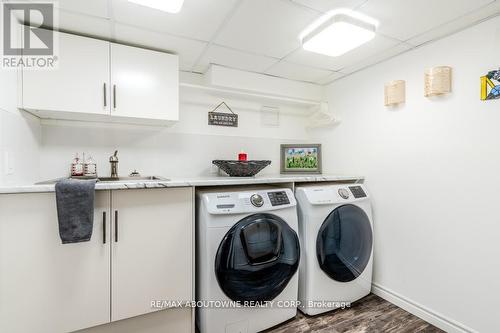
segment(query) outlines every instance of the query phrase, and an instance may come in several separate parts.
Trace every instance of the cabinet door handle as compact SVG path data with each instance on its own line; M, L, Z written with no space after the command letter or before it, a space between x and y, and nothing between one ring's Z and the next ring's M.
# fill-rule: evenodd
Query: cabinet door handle
M106 244L106 212L103 212L103 244Z
M113 85L113 108L116 109L116 104L117 106L116 99L117 101L116 90L116 85Z
M115 242L118 242L118 212L119 211L115 210L115 226L114 230L115 236L114 234L115 238Z
M106 88L107 86L105 82L103 85L103 95L104 107L108 106L107 105L107 90Z

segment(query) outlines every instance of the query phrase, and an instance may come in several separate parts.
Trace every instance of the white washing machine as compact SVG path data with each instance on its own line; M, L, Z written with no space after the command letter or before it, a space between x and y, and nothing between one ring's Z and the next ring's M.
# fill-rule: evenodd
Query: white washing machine
M246 189L228 192L198 191L197 199L196 301L204 306L197 308L196 317L197 324L201 333L245 333L256 332L269 328L294 317L298 309L288 301L296 301L298 292L298 270L300 259L300 249L296 203L293 193L290 189Z
M369 196L364 185L356 184L347 185L309 186L300 186L296 188L296 196L298 204L299 220L299 230L302 252L299 277L299 292L300 310L309 315L314 315L342 307L369 294L371 290L373 250L373 227L370 201Z

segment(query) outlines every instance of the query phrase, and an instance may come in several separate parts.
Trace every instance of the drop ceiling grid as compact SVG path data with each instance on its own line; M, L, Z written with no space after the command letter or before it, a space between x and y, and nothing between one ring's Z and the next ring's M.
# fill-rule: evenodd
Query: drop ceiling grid
M301 81L311 82L315 82L319 80L324 80L337 72L316 66L312 66L308 64L299 64L289 63L285 60L289 54L293 53L296 49L300 48L297 34L293 36L296 45L285 54L283 56L266 54L263 52L251 52L252 54L274 60L271 64L264 69L261 70L262 73L275 76L279 76ZM300 26L300 30L313 20L320 16L322 12L299 3L294 2L290 0L272 0L280 3L281 6L293 7L295 11L300 11L305 15L309 16L307 22L304 19L304 24ZM219 43L217 40L217 36L215 36L207 50L209 50L210 46L216 46L241 52L250 53L250 50L242 50L242 48L226 43ZM259 1L254 1L247 0L246 7L256 5ZM224 29L231 29L227 25L226 24ZM316 76L311 77L311 73L316 73ZM294 75L286 75L292 71ZM232 19L228 17L226 23L227 22ZM291 66L296 66L295 70ZM228 64L221 63L221 65L226 65ZM195 66L193 70L197 70ZM270 0L263 0L267 2ZM302 70L302 76L300 73Z
M424 0L402 4L401 0L185 0L184 11L179 14L166 14L130 3L126 0L86 0L84 6L81 0L59 0L61 29L88 35L179 54L181 58L181 70L187 71L204 72L212 62L228 67L323 84L331 78L335 79L373 65L415 47L454 33L500 13L500 0ZM298 39L298 32L329 9L344 7L356 9L381 21L376 41L351 52L344 58L331 58L304 51ZM196 19L207 16L206 20Z
M328 66L315 62L313 58L318 56L302 49L301 45L298 46L279 59L279 60L265 69L264 73L278 76L282 76L290 79L299 80L321 84L328 81L328 78L332 77L336 79L345 75L342 70L345 66L336 67ZM334 8L350 8L354 10L366 4L369 0L319 0L286 0L288 4L304 9L316 11L320 16L324 13ZM305 61L297 62L293 60L292 55L300 51L305 55ZM400 40L391 36L378 34L394 43L391 47L403 42ZM298 69L302 67L303 71L302 77L296 73L290 74L293 70L291 68L294 64ZM311 79L311 73L318 72L323 70L325 75Z
M410 51L447 37L474 26L490 19L500 16L500 0L494 0L480 7L459 17L424 32L413 37L407 41L375 56L375 61L366 64L353 65L346 69L346 74L341 77L336 77L329 81L325 81L324 85L327 85L344 77L349 76L370 67L389 60L397 56ZM419 42L412 42L416 40Z
M462 15L457 17L452 17L449 21L443 22L414 36L407 38L395 35L397 34L392 35L392 31L384 32L378 32L377 35L393 41L395 44L385 47L372 55L366 54L368 56L373 57L373 61L368 61L361 59L350 64L335 68L321 64L316 68L326 68L344 75L332 75L333 80L329 81L325 78L317 80L316 83L321 84L327 84L339 79L343 76L348 75L408 51L419 45L419 43L412 43L412 39L416 37L438 29L442 26L458 20L462 17L488 6L495 2L499 2L500 0L480 0L473 6L469 8L458 8L462 10ZM363 9L372 4L380 5L381 2L391 3L398 0L384 0L380 1L366 0L352 8L367 13ZM291 52L279 61L295 62L292 56L298 52L302 52L307 55L306 51L297 48L295 51ZM316 56L311 54L305 57L305 61L296 61L297 64L302 65L316 63L313 58ZM304 2L311 2L311 0L290 0L305 6ZM275 64L265 71L270 72L278 64ZM468 5L471 3L463 0L461 5ZM356 51L362 52L362 47ZM409 12L413 12L410 8ZM382 56L386 53L386 57ZM380 17L374 16L378 19ZM424 4L426 1L422 1Z
M196 64L193 66L192 71L197 72L203 69L207 70L205 66L200 65L204 57L215 48L219 48L220 51L226 50L226 53L237 52L242 52L247 54L250 56L259 57L259 59L268 59L270 63L269 65L264 67L259 70L256 68L242 68L242 66L231 66L231 64L225 63L217 63L217 64L229 67L258 72L275 76L279 76L269 70L281 62L288 54L282 57L278 57L262 53L264 52L255 52L251 50L243 50L240 48L218 43L217 39L221 33L226 29L231 29L227 26L244 1L254 1L252 4L256 4L254 0L240 0L235 7L226 18L203 52L200 56ZM294 3L289 0L271 0L276 2L280 2L286 6L293 5L291 6L303 8L301 10L310 14L314 11L314 16L318 18L321 12L311 9L307 9L303 6ZM325 72L325 75L320 75L317 79L324 79L332 75L335 72L322 68L315 68L314 66L300 65L298 67L310 68L304 73L308 73L312 70L321 71ZM299 77L282 76L285 77L301 81L302 79ZM317 80L303 80L309 82L314 82ZM266 2L270 0L262 0Z
M378 33L380 33L402 41L408 41L413 37L426 31L435 29L440 25L450 21L454 20L483 6L494 2L496 0L450 0L442 1L428 0L412 1L390 0L369 0L357 9L363 13L379 20Z

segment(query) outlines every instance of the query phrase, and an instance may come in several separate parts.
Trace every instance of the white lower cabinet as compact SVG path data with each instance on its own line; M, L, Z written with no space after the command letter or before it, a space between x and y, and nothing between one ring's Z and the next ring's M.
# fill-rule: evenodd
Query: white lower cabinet
M175 188L119 191L96 191L94 225L92 238L89 242L62 244L59 237L55 197L55 193L11 194L0 195L0 332L19 333L50 333L69 332L89 328L89 331L106 332L125 331L125 326L143 332L192 332L192 311L188 309L169 309L142 316L155 310L151 306L151 300L192 300L193 279L193 199L192 188Z
M112 192L113 237L112 242L112 306L111 317L113 321L131 317L155 311L151 306L151 302L155 300L182 301L191 300L193 283L192 248L193 231L192 226L192 206L186 204L192 202L192 193L190 189L180 188L173 189L156 189L117 191Z
M110 296L110 251L109 242L103 245L102 213L110 210L109 192L96 192L94 229L91 241L72 244L62 244L59 235L55 197L55 193L0 195L0 332L19 333L30 332L45 333L68 332L86 327L103 324L109 322Z

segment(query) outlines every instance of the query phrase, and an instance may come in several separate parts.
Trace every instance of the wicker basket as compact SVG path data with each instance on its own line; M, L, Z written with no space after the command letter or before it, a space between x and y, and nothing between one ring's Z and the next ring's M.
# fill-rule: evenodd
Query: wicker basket
M252 160L248 161L226 160L213 160L212 163L217 166L230 176L235 177L250 177L255 175L267 166L271 164L271 161L267 160Z

